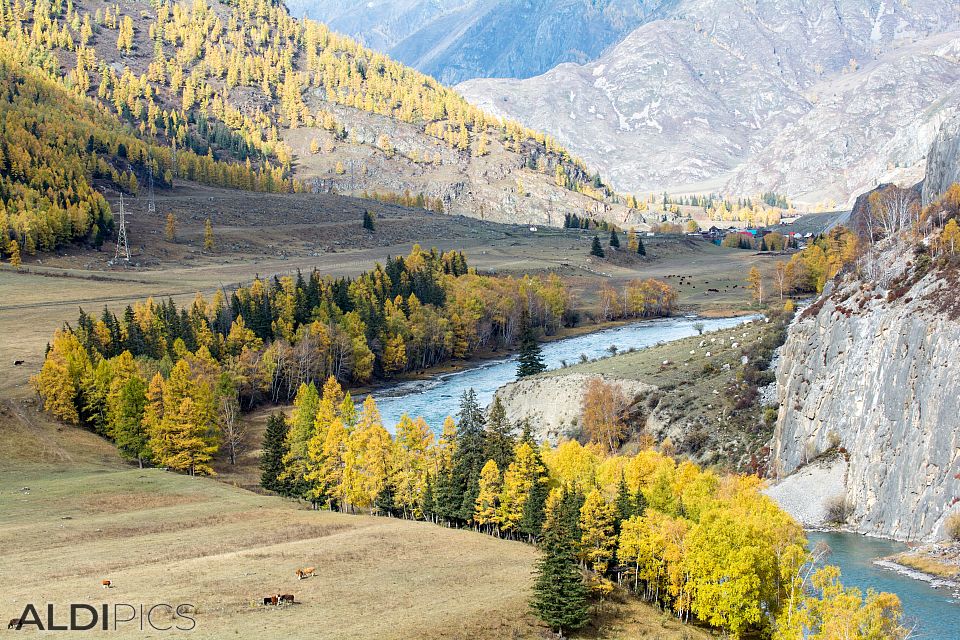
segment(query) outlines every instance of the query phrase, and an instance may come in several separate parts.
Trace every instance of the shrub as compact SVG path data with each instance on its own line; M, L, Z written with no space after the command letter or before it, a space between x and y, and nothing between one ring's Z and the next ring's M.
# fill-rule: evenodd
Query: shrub
M844 524L850 516L852 509L845 496L839 495L828 499L825 504L826 513L825 518L828 523L835 524Z
M765 407L763 415L763 419L764 423L768 426L773 426L777 420L778 414L778 409L775 407Z
M954 513L947 518L944 529L949 538L954 541L960 542L960 513Z

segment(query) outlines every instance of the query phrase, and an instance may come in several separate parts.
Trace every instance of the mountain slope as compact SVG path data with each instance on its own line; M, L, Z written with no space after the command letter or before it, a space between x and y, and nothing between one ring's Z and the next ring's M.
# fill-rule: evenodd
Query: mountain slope
M644 24L594 62L581 66L563 65L539 77L523 80L473 80L457 86L468 99L497 113L550 132L609 176L617 188L627 191L725 188L747 193L774 189L805 200L830 196L845 200L861 183L871 187L876 168L918 161L936 126L924 128L924 123L941 117L920 117L925 111L956 108L948 86L952 83L955 48L946 36L913 42L960 27L960 6L929 0L906 5L875 0L854 0L842 3L804 3L797 0L764 0L760 2L685 0L672 9L668 18ZM830 165L809 155L824 152L823 141L832 148L865 147L886 136L889 122L875 128L866 111L858 121L855 110L832 131L838 113L848 101L878 102L884 112L890 105L891 122L909 110L912 118L902 137L922 136L907 154L902 144L878 150L876 159L860 151ZM817 147L797 153L789 178L767 171L763 161L770 145L776 145L766 163L772 166L812 140ZM856 176L847 180L834 174L850 169ZM910 96L909 105L896 105L903 96ZM833 172L824 185L825 166ZM903 85L902 95L890 88Z
M357 38L369 45L444 82L451 83L479 77L506 77L525 78L540 74L563 62L583 63L593 59L636 27L675 4L675 0L501 0L490 2L478 0L413 0L365 2L361 0L291 0L288 5L294 15L304 15L328 23L332 28Z
M27 114L43 111L45 123L72 123L79 120L70 106L79 103L110 131L65 147L70 154L70 180L51 185L20 167L19 156L4 148L0 174L5 183L0 251L7 252L8 238L16 239L22 251L48 250L65 241L86 239L96 244L111 224L107 204L89 185L135 196L152 175L159 189L180 178L256 191L316 190L346 192L504 222L561 225L566 211L640 226L642 218L622 205L601 179L549 137L488 115L433 79L370 50L316 22L294 20L279 3L263 0L154 4L141 0L118 7L91 0L65 5L45 2L1 11L0 46L28 53L21 56L26 69L46 65L45 78L61 97L41 103L43 92L23 91L14 107ZM30 135L39 132L48 148L63 146L62 126L31 126ZM22 198L18 192L37 179L49 193Z

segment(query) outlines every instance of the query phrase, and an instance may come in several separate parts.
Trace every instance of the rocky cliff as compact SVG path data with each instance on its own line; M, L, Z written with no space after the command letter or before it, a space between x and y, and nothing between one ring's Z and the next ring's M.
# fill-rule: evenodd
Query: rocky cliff
M794 323L782 351L777 374L780 405L773 446L773 474L778 480L831 457L846 457L845 483L830 490L844 496L853 514L848 523L859 532L908 540L932 539L941 536L943 523L950 510L960 510L960 429L960 320L955 301L956 274L915 272L923 260L912 265L904 255L910 255L906 247L892 247L870 266L879 276L876 286L851 278L815 304Z
M936 200L954 183L960 182L960 112L956 115L942 124L927 156L925 177L922 190L922 201L925 206Z

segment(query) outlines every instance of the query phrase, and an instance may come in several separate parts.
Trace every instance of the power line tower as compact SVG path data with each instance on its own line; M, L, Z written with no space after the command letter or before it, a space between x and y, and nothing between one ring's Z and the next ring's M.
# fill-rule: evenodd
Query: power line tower
M148 168L148 207L147 205L148 214L156 214L156 207L154 195L154 185L152 163Z
M114 263L118 262L122 259L129 263L130 258L128 246L124 207L123 202L123 197L121 192L120 199L120 204L118 217L119 221L116 250L114 259Z

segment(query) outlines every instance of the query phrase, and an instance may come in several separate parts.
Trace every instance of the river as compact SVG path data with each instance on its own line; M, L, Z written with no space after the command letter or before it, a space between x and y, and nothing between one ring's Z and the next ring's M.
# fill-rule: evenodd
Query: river
M818 542L824 542L830 546L831 554L825 559L825 563L839 566L842 575L841 580L845 586L855 586L866 592L868 588L895 593L900 597L907 622L917 625L915 638L929 640L960 640L960 605L948 588L935 588L929 583L874 564L874 560L900 552L907 548L904 544L889 540L875 538L849 533L808 532L807 537L812 548Z
M411 381L374 393L385 427L392 432L403 413L413 417L422 416L437 433L441 430L443 421L448 415L456 417L460 398L465 391L473 388L482 407L488 405L499 387L516 378L517 362L516 356L487 361L475 367L425 380ZM707 319L687 318L673 318L643 321L569 338L544 343L541 348L544 361L550 369L559 368L565 360L569 365L578 362L582 354L591 359L609 354L608 348L615 345L619 351L649 347L656 344L696 335L695 322L703 322L705 331L729 328L754 317L748 317Z
M833 554L826 561L840 567L844 584L858 587L865 591L869 588L897 593L901 598L906 616L918 625L916 637L932 640L960 640L960 608L947 589L934 589L930 584L875 565L873 560L905 549L901 543L852 534L811 532L808 536L812 545L821 540L830 545ZM490 402L496 389L515 378L517 362L514 357L487 361L475 367L453 373L440 375L428 380L408 382L380 391L375 395L385 426L392 431L402 414L422 416L435 431L439 431L446 415L456 416L459 400L464 391L473 388L483 406ZM573 365L583 354L590 358L606 355L611 344L621 350L646 348L659 343L696 335L695 318L672 318L640 322L543 344L543 357L549 368L561 367L563 360ZM728 328L744 322L747 318L724 318L720 319L702 319L706 331Z

